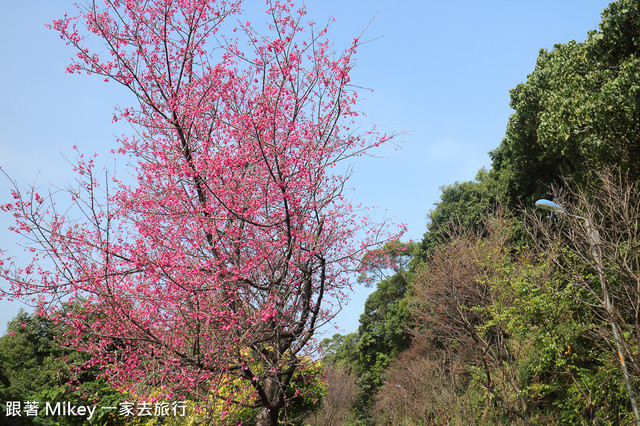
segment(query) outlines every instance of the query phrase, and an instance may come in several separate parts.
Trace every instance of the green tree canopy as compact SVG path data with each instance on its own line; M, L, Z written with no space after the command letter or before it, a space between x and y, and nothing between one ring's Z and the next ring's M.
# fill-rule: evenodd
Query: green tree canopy
M586 41L555 45L552 51L541 50L534 70L522 84L511 90L511 106L515 111L510 117L505 137L499 147L491 153L499 184L498 189L510 208L526 205L548 193L551 184L560 182L562 176L570 176L580 183L591 177L592 170L615 166L632 173L636 179L640 174L637 165L640 161L640 60L637 56L640 46L640 23L639 2L635 0L620 0L611 4L603 13L599 30L590 32Z
M428 229L423 238L418 251L415 255L418 260L425 261L427 254L431 252L437 244L447 242L453 229L461 227L480 230L483 226L487 213L495 207L498 202L495 174L482 168L473 181L457 182L451 185L442 186L441 198L435 208L428 213Z

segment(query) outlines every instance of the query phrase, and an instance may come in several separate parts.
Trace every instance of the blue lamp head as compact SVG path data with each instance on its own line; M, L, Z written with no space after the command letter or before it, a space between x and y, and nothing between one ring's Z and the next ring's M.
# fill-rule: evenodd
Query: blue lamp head
M556 203L549 200L544 199L540 199L535 202L535 206L540 209L552 212L553 213L561 213L565 211L563 207Z

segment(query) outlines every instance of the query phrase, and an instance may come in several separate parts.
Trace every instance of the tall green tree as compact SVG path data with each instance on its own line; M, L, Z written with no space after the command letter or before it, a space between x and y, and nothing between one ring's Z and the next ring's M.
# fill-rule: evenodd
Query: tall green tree
M485 220L489 212L495 208L499 202L497 188L497 181L494 173L483 168L477 173L474 181L458 182L441 187L442 193L440 199L435 208L428 213L428 230L425 234L415 255L415 261L425 261L428 255L439 244L448 242L452 231L461 227L473 229L479 231L483 228Z
M376 290L368 298L365 304L364 312L360 317L360 325L358 329L354 370L359 377L358 384L361 390L356 401L356 408L361 418L366 418L374 401L374 397L379 387L384 384L384 373L390 362L401 352L407 348L410 342L408 302L406 298L409 283L406 273L403 271L379 282Z
M356 375L359 389L354 408L359 421L373 424L374 420L370 413L378 388L384 384L385 371L389 364L401 352L407 349L411 341L410 327L410 315L407 296L412 274L404 269L398 269L395 273L378 282L376 290L367 298L364 311L359 320L360 324L357 332L346 335L337 334L320 343L325 352L324 362L336 368Z
M510 208L526 205L548 193L551 184L560 183L563 176L570 176L579 182L589 179L593 170L609 167L618 167L633 174L637 179L640 175L637 165L640 161L640 60L637 56L640 49L640 2L636 0L618 0L603 11L599 30L590 31L586 41L555 45L552 51L541 50L534 70L525 81L511 91L511 106L515 111L510 117L505 137L499 147L491 153L494 171L498 178L498 189Z
M111 388L99 375L95 369L85 367L89 356L58 344L65 331L64 327L44 317L20 311L16 317L8 324L7 331L0 339L0 371L4 371L6 379L0 387L3 404L7 401L36 401L40 403L40 417L22 417L19 424L45 424L74 425L85 424L86 419L82 417L51 415L42 417L44 404L60 402L75 405L95 405L114 406L125 399L120 392ZM103 425L114 424L122 424L123 419L118 419L113 411L96 410L93 422ZM4 418L0 417L0 421L10 422L16 418ZM6 410L2 409L1 415L5 416Z
M73 352L55 343L55 335L59 332L51 321L36 315L31 315L21 310L16 317L8 324L7 333L0 338L0 353L2 357L0 364L6 375L9 385L5 390L5 400L16 400L21 401L46 388L61 386L68 381L68 377L60 374L60 370L69 371L68 357Z

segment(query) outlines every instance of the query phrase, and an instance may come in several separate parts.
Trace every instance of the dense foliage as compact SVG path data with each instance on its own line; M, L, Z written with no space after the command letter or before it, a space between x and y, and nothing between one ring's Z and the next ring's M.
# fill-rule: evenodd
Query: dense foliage
M585 41L557 45L551 51L541 50L534 71L511 92L512 113L503 142L492 152L492 169L479 171L476 180L444 186L439 204L428 214L428 229L405 270L382 280L367 302L358 333L332 337L326 362L348 368L357 374L360 393L352 409L352 424L367 424L631 424L638 420L633 410L635 396L640 390L640 309L638 305L640 266L639 202L640 126L640 70L637 56L640 49L640 1L617 0L604 10L599 30L591 31ZM566 213L533 212L533 202L542 197L553 199L566 208ZM393 284L402 282L403 290L392 292ZM394 339L389 329L404 339Z
M552 51L541 50L534 70L524 82L511 91L511 106L515 111L510 117L505 137L499 147L491 153L501 196L510 209L527 205L548 193L550 184L561 182L563 176L571 176L580 184L593 177L594 170L613 167L629 173L634 180L640 176L637 166L640 162L640 88L639 80L640 60L637 56L640 49L639 27L640 23L640 4L634 0L618 0L603 11L600 29L589 33L587 40L556 45Z
M6 373L6 380L0 388L3 408L2 419L10 424L16 418L5 418L6 405L9 401L20 402L34 401L38 403L38 415L26 416L24 412L21 420L27 424L47 424L80 425L86 423L86 416L70 417L59 415L44 415L45 403L69 403L75 406L88 404L95 405L112 406L126 399L121 393L107 384L106 380L100 377L97 369L88 366L89 356L72 350L59 344L64 328L41 316L28 314L22 311L8 324L7 333L0 338L0 369ZM112 425L121 424L122 420L115 412L110 411L96 410L91 419L93 424Z

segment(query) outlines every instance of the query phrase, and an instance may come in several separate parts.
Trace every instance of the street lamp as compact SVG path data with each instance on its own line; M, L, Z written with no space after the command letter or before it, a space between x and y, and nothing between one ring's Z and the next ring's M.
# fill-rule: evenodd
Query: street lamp
M594 228L587 218L577 215L568 213L562 206L552 201L544 199L540 199L534 203L537 208L559 214L564 214L582 220L585 226L589 239L591 249L591 253L595 261L603 294L603 300L605 309L607 313L612 330L619 361L624 377L629 396L630 403L632 408L636 424L640 426L640 416L631 384L623 353L618 327L614 318L613 305L609 296L608 287L604 277L602 260L599 252L600 236L598 230Z
M404 414L405 426L407 425L407 390L399 384L394 385L404 391Z

